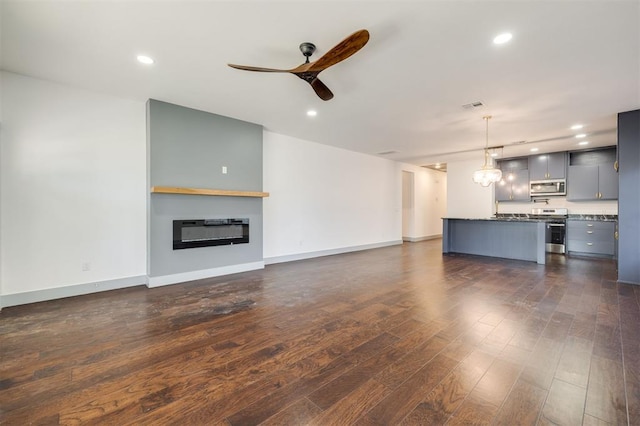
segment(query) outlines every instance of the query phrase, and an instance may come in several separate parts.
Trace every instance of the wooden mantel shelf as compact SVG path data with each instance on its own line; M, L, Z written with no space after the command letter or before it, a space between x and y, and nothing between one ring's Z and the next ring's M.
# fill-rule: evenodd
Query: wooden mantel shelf
M192 188L177 187L155 186L151 188L151 193L177 194L192 195L221 196L248 197L257 197L262 198L270 196L268 192L246 191L210 189Z

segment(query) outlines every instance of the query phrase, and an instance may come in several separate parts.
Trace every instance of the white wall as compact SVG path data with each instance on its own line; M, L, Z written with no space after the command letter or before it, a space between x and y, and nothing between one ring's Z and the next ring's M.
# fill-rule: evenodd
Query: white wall
M455 162L451 162L447 164L447 211L446 216L450 218L488 218L494 213L493 198L493 186L483 187L478 184L473 182L472 177L474 171L478 169L481 165L477 159Z
M398 162L336 148L266 131L264 135L264 173L263 188L271 195L264 200L264 255L266 263L271 263L354 249L400 243L402 235L402 177Z
M0 307L107 289L142 284L146 281L147 185L145 104L73 88L3 71L0 76L1 101L0 108ZM446 196L446 176L438 172L373 156L357 153L264 131L264 189L272 194L264 200L264 258L269 263L402 243L402 170L411 171L415 175L413 236L417 239L440 234Z
M413 199L412 214L406 214L403 211L404 221L410 220L411 224L406 229L407 233L403 232L403 236L410 241L432 238L441 236L442 232L442 218L446 216L447 208L447 173L437 171L404 163L401 166L403 172L408 172L413 174Z
M479 168L479 162L475 160L447 163L447 198L448 204L447 217L470 218L484 218L492 216L496 210L494 202L494 190L493 185L487 188L483 188L472 181L472 173ZM537 207L560 208L567 208L570 214L609 214L616 215L618 211L618 201L607 201L573 202L569 201L564 197L549 197L549 204L543 204L528 202L501 202L498 206L498 213L531 213L531 209Z
M2 71L2 120L0 156L0 263L1 267L0 286L4 301L8 295L146 275L146 201L145 106L143 102L136 102L76 89Z

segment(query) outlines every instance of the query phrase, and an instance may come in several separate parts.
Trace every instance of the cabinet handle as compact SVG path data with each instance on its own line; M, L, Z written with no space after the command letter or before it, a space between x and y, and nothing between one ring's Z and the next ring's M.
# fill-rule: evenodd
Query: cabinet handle
M620 232L616 231L615 230L614 235L615 240L618 240L619 238L619 233Z
M593 224L587 224L587 227L593 227Z
M589 243L588 241L587 246L591 246L594 244L590 242Z
M591 231L587 231L587 234L593 234L593 231L589 230Z

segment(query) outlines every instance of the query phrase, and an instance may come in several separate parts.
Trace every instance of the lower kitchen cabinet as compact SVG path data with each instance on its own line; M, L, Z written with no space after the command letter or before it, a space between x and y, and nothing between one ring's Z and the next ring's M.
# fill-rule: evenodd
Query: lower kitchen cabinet
M615 228L615 222L574 220L568 220L566 232L567 246L567 253L584 254L603 257L615 257L616 251Z

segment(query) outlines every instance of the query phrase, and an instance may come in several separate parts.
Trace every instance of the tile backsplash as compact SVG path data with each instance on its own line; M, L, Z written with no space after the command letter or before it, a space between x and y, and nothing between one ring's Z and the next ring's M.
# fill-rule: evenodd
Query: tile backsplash
M596 201L574 202L569 201L564 197L547 197L548 202L513 202L501 202L494 205L494 212L501 213L515 213L526 214L531 213L531 209L540 207L557 208L567 208L570 214L595 215L618 215L618 204L617 200L603 201Z

